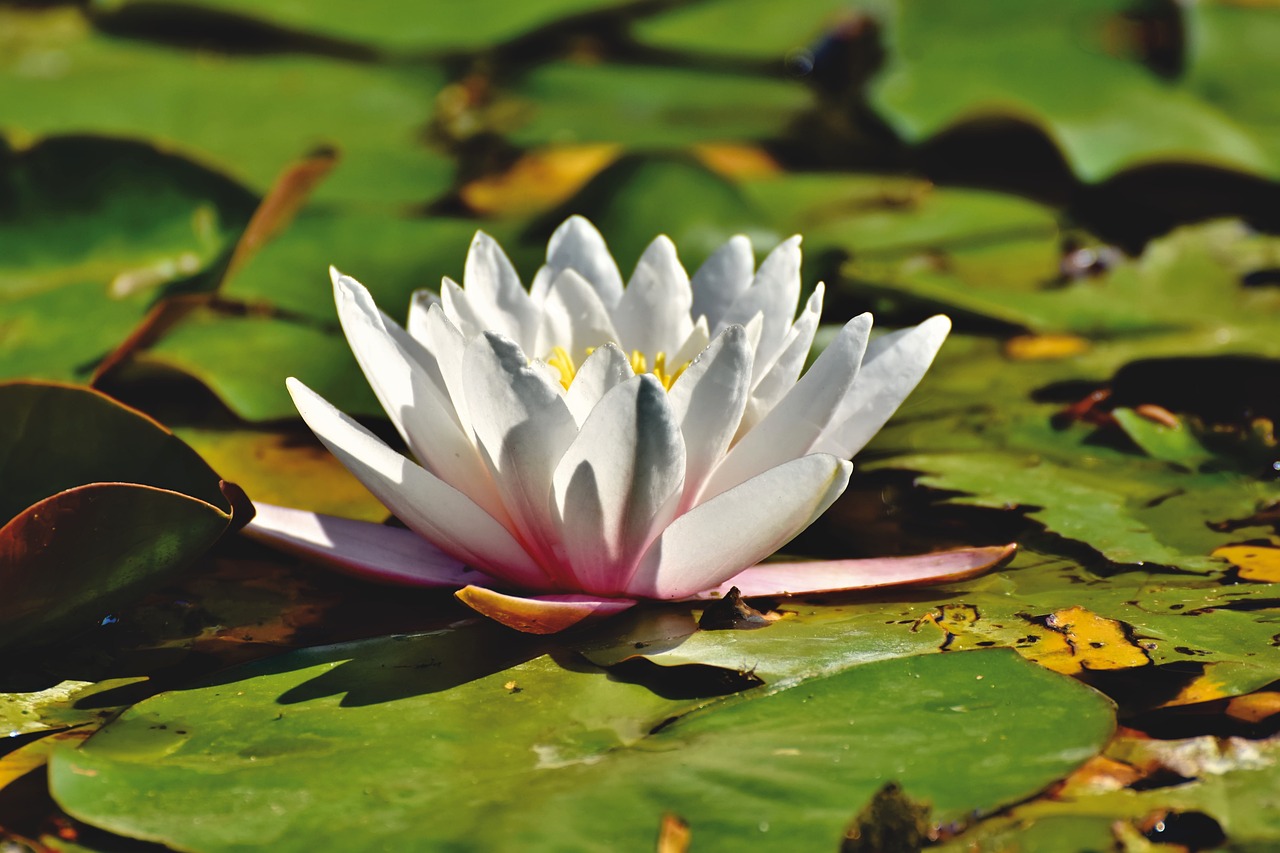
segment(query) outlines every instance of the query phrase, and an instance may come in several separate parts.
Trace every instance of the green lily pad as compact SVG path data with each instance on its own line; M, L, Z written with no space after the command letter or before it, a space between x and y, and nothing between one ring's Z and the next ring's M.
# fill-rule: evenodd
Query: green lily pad
M534 847L647 849L664 811L681 814L706 849L817 847L838 839L856 807L890 777L949 816L996 807L1038 790L1094 754L1112 733L1111 705L1088 689L999 651L891 660L847 669L778 690L759 689L694 710L697 701L665 699L584 664L563 665L507 644L508 655L527 660L505 669L478 666L473 642L496 642L475 627L308 651L229 673L220 683L162 695L136 706L77 750L56 754L49 773L54 797L75 816L113 832L203 851L246 849L267 840L285 850L338 842L374 846L475 844L494 850ZM956 785L953 767L981 766L965 785ZM476 729L502 734L475 742ZM224 820L233 803L237 820Z
M826 32L862 13L881 18L890 15L892 3L887 0L802 0L784 5L766 0L712 0L678 7L637 21L632 27L636 38L643 43L664 49L717 56L763 60L779 60L794 51L810 47Z
M267 6L247 0L185 0L182 6L226 12L304 33L357 42L390 52L465 51L487 48L567 18L623 6L623 0L528 0L516 4L505 0L480 0L478 4L460 5L446 4L434 5L428 10L409 0L383 0L363 6L360 16L351 16L350 7L338 0L289 0ZM146 6L137 0L111 0L111 9Z
M6 246L0 263L0 377L87 379L96 361L116 347L168 286L191 279L209 268L226 252L252 211L253 197L226 179L182 159L139 144L77 138L57 138L0 158L0 242Z
M672 149L694 143L767 139L782 136L792 118L812 106L812 96L804 86L792 81L692 69L611 64L589 65L564 62L540 66L523 77L509 94L527 118L509 137L521 146L594 142L620 142L632 148Z
M215 475L192 451L155 422L88 389L54 385L0 384L0 396L6 416L0 431L0 475L7 487L0 514L7 522L0 530L0 644L46 640L88 624L193 560L228 529L234 509Z
M337 324L328 269L331 265L366 284L383 310L403 323L413 291L422 288L438 289L443 275L460 282L467 253L476 229L491 227L471 220L399 217L385 213L321 207L306 208L287 229L256 253L219 291L225 298L261 303L329 325ZM493 236L502 240L504 229L501 225Z
M1155 163L1196 163L1238 170L1270 178L1280 176L1280 165L1248 130L1189 90L1165 83L1133 59L1108 51L1107 26L1131 7L1122 0L1082 0L1070 3L1040 4L1012 0L941 7L923 0L901 0L899 16L887 31L887 67L871 82L869 102L907 142L917 143L964 122L1000 117L1028 122L1043 129L1057 145L1082 181L1098 182L1122 170Z
M1186 67L1183 80L1186 87L1249 127L1261 146L1273 160L1280 158L1280 90L1274 70L1275 45L1280 37L1280 10L1272 5L1208 0L1179 7L1187 34Z
M424 202L440 194L452 180L453 163L428 148L422 137L444 75L436 66L420 64L405 68L365 65L307 56L232 56L209 53L198 54L139 42L129 42L89 33L74 10L26 13L32 36L0 54L0 132L12 136L89 133L147 140L230 175L260 192L269 187L278 173L308 151L325 144L338 147L344 162L316 194L321 199L380 203Z
M155 421L91 389L40 383L0 383L0 404L6 416L0 420L0 481L6 486L0 494L0 519L7 520L38 501L74 487L103 482L134 483L186 494L210 504L225 505L218 477L197 454Z
M343 411L356 416L384 416L340 330L268 316L233 316L207 307L192 312L155 344L134 357L132 369L144 372L156 367L185 374L203 383L240 417L254 423L297 418L297 412L285 388L285 378L292 376L303 381Z
M1013 254L992 254L985 265L971 266L966 255L943 251L901 251L892 255L855 259L845 270L862 291L891 298L904 294L944 310L955 310L1016 325L1039 332L1064 332L1101 336L1144 334L1149 337L1204 332L1208 341L1175 340L1166 348L1199 354L1228 350L1280 354L1273 326L1280 313L1280 294L1275 289L1243 286L1243 275L1271 265L1280 257L1280 239L1255 233L1241 222L1223 221L1182 227L1149 243L1142 256L1132 260L1116 258L1105 272L1071 281L1057 281L1057 255L1051 251L1029 272ZM995 275L983 274L994 267Z

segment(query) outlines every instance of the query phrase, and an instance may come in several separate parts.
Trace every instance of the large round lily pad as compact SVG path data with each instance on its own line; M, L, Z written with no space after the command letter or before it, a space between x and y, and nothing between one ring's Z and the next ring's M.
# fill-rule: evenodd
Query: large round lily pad
M70 814L114 832L161 842L182 850L315 849L584 849L649 850L663 813L674 812L690 822L699 850L819 850L836 844L853 813L888 779L897 779L914 797L932 800L944 819L997 807L1035 793L1097 752L1113 730L1111 703L1086 687L1000 651L912 657L873 663L717 700L666 699L573 658L545 656L486 625L416 636L392 637L302 652L228 673L217 683L161 695L136 706L76 751L58 753L51 766L51 791Z

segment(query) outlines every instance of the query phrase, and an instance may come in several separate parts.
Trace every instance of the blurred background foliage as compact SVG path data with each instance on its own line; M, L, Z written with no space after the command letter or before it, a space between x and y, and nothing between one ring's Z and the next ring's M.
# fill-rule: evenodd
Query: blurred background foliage
M0 381L0 478L10 495L0 535L0 639L13 649L1 671L0 716L15 736L0 763L0 827L14 843L65 850L135 849L123 835L186 850L317 849L337 836L405 849L415 841L565 849L603 836L650 850L664 810L689 820L696 848L831 849L880 781L893 778L940 810L923 834L954 850L1271 849L1280 841L1277 723L1280 454L1280 6L1265 0L559 0L341 3L334 0L110 0L75 3L0 1ZM825 280L830 324L869 309L889 328L945 311L958 329L924 384L861 458L848 495L791 549L820 556L869 556L1019 540L1021 556L997 575L936 590L785 604L788 616L764 632L699 632L681 609L547 648L487 627L463 626L401 646L384 634L452 625L462 613L443 597L358 586L227 539L193 564L235 520L237 495L218 490L214 470L256 499L378 521L386 514L300 427L282 383L291 374L386 431L334 319L325 269L331 263L369 285L383 309L401 318L413 290L458 277L474 230L493 233L530 277L550 232L569 212L590 216L627 270L656 233L670 234L690 270L729 235L747 233L760 254L792 233L804 234L806 287ZM874 773L843 775L822 751L832 737L785 685L803 682L836 706L879 690L860 752ZM20 546L53 498L79 529L64 577ZM455 662L448 689L424 676L388 694L382 670L407 655ZM1011 716L964 686L986 673L1039 702L1039 716ZM479 820L527 779L547 784L542 817ZM465 757L434 747L428 761L399 743L438 723L463 740ZM295 691L322 707L279 739L259 737ZM171 754L238 782L226 801L161 759ZM462 761L493 794L458 798L431 779ZM827 757L789 775L765 769L797 741ZM292 650L282 662L233 670L194 692L163 693L229 665ZM481 733L467 725L495 694L513 699ZM277 742L276 776L253 775L242 764ZM387 761L413 783L369 799ZM978 708L961 737L938 713L950 707ZM266 804L304 788L285 826ZM362 772L332 774L303 743ZM679 769L660 753L702 742ZM738 693L756 667L771 691ZM139 701L81 751L71 746ZM698 708L685 728L645 733ZM206 696L236 681L244 701ZM200 732L194 741L162 727L177 720ZM449 815L423 836L422 810ZM924 676L938 700L903 687ZM162 544L136 552L139 528ZM758 764L724 767L724 750Z

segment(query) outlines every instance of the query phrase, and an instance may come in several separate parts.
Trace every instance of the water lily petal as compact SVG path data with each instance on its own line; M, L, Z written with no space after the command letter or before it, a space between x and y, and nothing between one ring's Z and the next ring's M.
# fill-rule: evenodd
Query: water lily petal
M691 282L693 297L691 311L693 318L705 317L711 330L718 334L728 324L724 319L730 306L753 281L755 269L754 253L750 240L742 235L736 235L716 250L695 273Z
M609 313L596 290L575 270L565 270L555 277L544 298L542 322L537 335L536 352L545 356L558 346L564 348L572 358L577 359L588 350L619 340Z
M624 293L612 313L619 340L624 351L636 350L652 358L660 352L670 356L685 342L694 326L690 314L692 295L688 275L679 261L674 244L666 236L660 236L650 243L640 258Z
M463 288L447 276L442 279L440 291L440 303L448 320L469 340L484 330L484 317L470 302Z
M615 262L598 230L587 220L580 216L570 216L552 235L548 244L546 267L548 284L566 269L573 269L595 288L605 306L611 308L617 305L623 294L623 280Z
M500 332L524 347L532 347L540 319L537 307L530 298L509 258L497 241L482 231L478 231L472 240L462 278L472 305L485 320L485 328Z
M255 502L256 516L242 531L246 536L280 550L295 554L355 576L384 583L425 587L458 588L469 584L496 585L498 581L470 568L410 530Z
M710 344L711 340L708 323L705 317L700 317L693 324L692 328L685 340L679 347L668 361L668 366L679 366L690 362Z
M630 595L667 599L684 598L720 584L777 550L804 528L836 499L846 486L852 467L851 463L826 454L813 454L785 463L751 479L694 508L674 520L656 540L642 559L627 591Z
M728 448L747 403L752 364L752 354L746 334L741 326L734 325L727 328L696 358L671 387L669 398L674 415L680 426L686 446L685 482L679 511L685 511L695 503L702 487Z
M560 520L560 543L564 557L572 567L575 589L609 595L622 591L637 560L674 511L685 468L685 444L663 386L649 373L627 379L604 394L561 459L552 480Z
M630 362L615 345L610 343L598 348L586 359L578 370L564 398L576 424L580 427L607 391L635 375Z
M850 458L864 447L917 385L930 365L950 330L950 319L939 314L914 327L900 330L873 341L869 346L856 384L815 449Z
M522 350L512 340L488 331L471 341L464 355L463 370L473 431L522 544L550 575L566 583L571 575L556 557L553 547L555 526L551 503L551 474L577 432L576 425L562 397L563 388L536 364L530 364Z
M800 317L792 327L772 363L753 373L760 378L754 383L744 420L744 427L750 428L760 421L795 384L809 354L821 317L825 288L820 282L810 297Z
M703 599L724 597L735 585L743 596L781 596L853 590L890 586L945 583L969 578L988 571L1009 559L1016 552L1016 544L1000 546L965 548L927 554L901 557L762 564L747 569L715 588L698 593L694 598Z
M462 362L466 341L461 332L449 321L438 299L431 299L432 294L426 291L417 291L411 303L406 332L419 347L413 351L436 384L441 385L463 431L470 435L470 417L465 398Z
M868 313L851 319L812 366L767 415L735 444L708 481L702 499L713 497L782 462L808 454L823 435L844 399L855 385L873 322Z
M441 392L421 362L400 346L400 339L412 345L408 335L378 311L368 290L351 278L334 270L333 281L339 317L352 350L381 404L410 448L427 469L450 485L464 492L500 521L505 515L484 464L471 441L462 430L450 398Z
M743 291L726 312L724 319L725 324L747 324L759 313L763 318L763 326L756 358L761 366L771 363L792 324L800 294L801 237L797 235L777 246L766 258L759 268L751 285Z
M503 594L478 586L467 586L454 594L463 602L478 612L506 626L526 633L541 634L555 633L622 612L635 605L635 600L577 595L553 595L528 598Z
M365 486L407 526L459 560L479 567L511 583L528 588L548 588L548 578L506 528L461 492L391 449L383 441L292 377L286 383L300 414L319 439Z

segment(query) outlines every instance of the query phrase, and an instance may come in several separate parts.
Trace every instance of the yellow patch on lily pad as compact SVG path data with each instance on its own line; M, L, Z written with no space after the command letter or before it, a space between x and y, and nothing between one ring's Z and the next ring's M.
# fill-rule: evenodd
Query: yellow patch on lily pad
M1012 647L1024 657L1054 671L1065 674L1076 674L1086 670L1114 670L1146 665L1150 660L1145 651L1127 635L1123 624L1077 606L1056 611L1042 620L1026 618L1014 625L999 625L986 622L976 607L965 604L948 604L925 616L917 625L931 623L947 634L942 650L962 650L1000 645Z
M1003 348L1005 356L1013 360L1026 361L1059 360L1082 354L1090 349L1090 342L1086 339L1078 336L1065 334L1046 334L1042 335L1019 335L1008 340Z
M1221 546L1213 551L1212 555L1226 560L1238 569L1240 579L1259 582L1280 582L1280 548L1248 545Z

